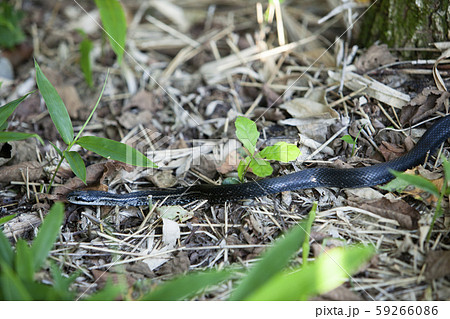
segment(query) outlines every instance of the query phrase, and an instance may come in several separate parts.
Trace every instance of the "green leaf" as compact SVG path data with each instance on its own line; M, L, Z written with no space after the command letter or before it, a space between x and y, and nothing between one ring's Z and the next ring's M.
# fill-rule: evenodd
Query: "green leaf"
M145 167L157 167L154 163L150 161L147 157L140 152L133 148L125 144L115 141L109 139L92 136L86 136L78 139L76 143L86 149L94 152L106 158L126 163L131 165Z
M58 154L61 158L65 156L64 155L62 151L53 143L50 141L48 141Z
M18 215L16 214L10 214L12 215L5 216L1 218L0 219L0 225L1 225L16 217Z
M248 168L248 166L251 160L251 158L252 157L248 156L247 157L239 162L237 170L239 179L241 181L243 181L244 176Z
M300 155L300 151L298 147L294 144L283 142L277 142L275 145L264 148L259 154L262 158L265 158L269 160L273 160L280 161L285 163L296 160L299 155Z
M42 72L37 62L35 60L36 77L36 81L40 92L43 97L52 120L56 127L64 142L68 144L73 141L74 135L72 124L68 113L64 103L61 98L58 94L56 90Z
M55 262L50 262L50 271L52 276L53 282L53 289L57 292L61 299L69 301L74 299L74 293L70 291L70 286L78 277L81 271L77 271L73 273L68 277L63 276L58 266Z
M94 0L99 10L103 26L110 42L111 46L113 50L116 54L118 58L118 63L120 64L123 55L126 37L127 29L126 21L124 12L122 7L119 1L115 0Z
M127 287L125 285L115 284L117 283L112 283L108 280L105 285L103 289L91 295L85 299L83 300L88 301L113 301L122 294L127 292L126 291Z
M348 135L345 135L341 137L341 141L342 140L346 142L351 145L355 145L356 144L356 140L353 139L352 136Z
M255 152L256 144L260 134L257 130L256 124L252 121L244 117L238 117L235 122L236 130L236 135L243 145L249 152L252 156Z
M314 219L315 221L317 206L317 202L314 202L311 210L309 214L308 219L306 223L306 230L305 228L306 237L303 244L302 249L302 255L303 263L305 266L308 262L308 256L310 251L310 247L309 243L311 230Z
M1 126L7 121L8 117L12 114L19 104L31 94L35 92L33 91L29 93L28 93L20 98L10 102L0 107L0 126Z
M38 270L42 265L49 253L52 248L56 238L59 233L61 225L63 220L64 214L64 205L60 202L56 202L51 208L49 213L45 218L43 223L31 247L31 251L33 260L33 264L34 270Z
M273 171L273 169L270 164L270 163L262 159L258 158L253 158L250 162L249 168L251 168L253 173L258 176L261 177L265 177L271 175Z
M229 300L243 300L247 298L266 283L270 279L282 270L289 262L295 253L299 250L302 245L306 235L305 232L306 222L302 222L290 230L289 230L283 238L278 239L272 247L264 253L262 257L250 271L247 276L243 278L240 284L236 287Z
M22 140L34 137L43 145L44 145L44 141L42 139L39 135L30 133L14 132L0 132L0 143L5 143L5 142Z
M88 39L86 35L84 35L84 39L81 41L80 46L80 55L81 53L80 62L80 66L86 81L89 87L93 88L93 80L91 64L90 55L93 46L91 41Z
M2 292L3 296L5 300L24 301L31 301L32 297L25 286L10 266L0 261L0 267L1 271L0 276L0 288Z
M25 36L21 28L20 21L24 17L24 12L20 10L16 10L12 4L8 3L8 1L2 1L0 4L0 48L12 48L25 40Z
M439 191L435 185L430 181L421 176L408 174L404 173L398 172L391 170L391 173L399 179L409 184L426 191L436 196L437 197L439 197Z
M84 163L81 157L78 152L72 151L65 151L64 153L67 160L71 168L78 178L79 177L86 185L86 168Z
M306 300L312 296L325 293L337 287L343 283L360 268L362 264L368 261L373 255L375 251L372 246L367 246L358 245L351 247L340 247L329 250L320 255L315 261L287 272L279 273L263 286L251 295L246 298L246 300L281 300L285 301L292 300Z
M447 188L447 192L450 191L450 184L449 186L450 178L450 163L443 155L442 158L442 163L444 170L444 181L445 179L444 187L446 187Z
M34 273L32 256L31 253L30 248L25 240L19 239L16 244L15 267L17 274L22 281L27 282L32 282L33 280Z
M14 253L12 249L11 245L9 241L2 231L0 229L0 264L2 263L9 266L9 267L13 267Z
M178 301L190 298L202 292L206 287L216 285L228 279L233 273L229 270L211 270L207 271L195 272L174 279L158 286L154 290L143 296L142 300L150 301L152 300L157 301Z

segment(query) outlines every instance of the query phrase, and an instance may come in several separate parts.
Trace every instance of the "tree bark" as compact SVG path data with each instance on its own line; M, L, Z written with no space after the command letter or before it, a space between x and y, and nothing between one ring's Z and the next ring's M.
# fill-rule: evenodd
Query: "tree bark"
M378 0L368 11L364 17L358 42L367 48L376 41L385 43L392 48L429 48L431 43L442 41L448 41L449 37L450 12L449 11L449 0L382 0ZM406 58L429 57L431 53L422 51L406 50L402 54Z

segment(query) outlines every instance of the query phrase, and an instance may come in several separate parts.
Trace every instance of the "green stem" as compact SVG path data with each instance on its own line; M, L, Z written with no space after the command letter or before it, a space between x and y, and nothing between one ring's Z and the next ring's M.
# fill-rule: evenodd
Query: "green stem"
M51 179L47 192L48 195L50 191L50 190L52 187L54 180L56 176L57 172L59 169L64 159L64 157L61 157L60 161L59 162Z

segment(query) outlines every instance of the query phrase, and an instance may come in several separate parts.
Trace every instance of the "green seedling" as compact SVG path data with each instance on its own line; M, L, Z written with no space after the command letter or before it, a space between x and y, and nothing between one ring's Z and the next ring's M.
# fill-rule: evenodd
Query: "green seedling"
M256 152L256 144L260 134L257 130L256 125L254 122L244 117L238 117L235 122L236 130L236 135L243 145L248 155L238 164L238 174L240 181L243 181L245 173L251 168L254 174L260 177L272 175L273 169L268 161L273 160L286 163L295 160L300 155L300 151L296 145L283 142L279 142L272 146L268 146L259 152Z

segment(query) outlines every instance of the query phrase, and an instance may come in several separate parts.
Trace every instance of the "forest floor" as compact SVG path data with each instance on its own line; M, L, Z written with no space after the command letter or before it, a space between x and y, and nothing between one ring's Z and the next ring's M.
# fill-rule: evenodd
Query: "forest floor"
M2 52L13 64L15 77L3 80L0 90L1 105L36 89L34 57L65 103L77 134L95 104L109 69L110 74L99 107L84 133L127 143L147 155L159 166L158 170L139 168L103 158L83 149L78 149L87 167L87 181L90 189L122 193L154 187L175 187L203 183L219 184L226 176L236 176L241 144L236 139L234 121L240 115L253 119L260 133L259 148L281 141L297 144L302 152L294 163L273 163L275 177L310 167L360 167L386 161L405 154L434 121L448 112L449 93L437 87L433 74L434 61L442 54L438 49L431 50L435 57L422 63L402 60L400 53L381 44L366 48L357 47L358 19L368 6L361 4L351 9L354 16L344 9L328 15L333 10L328 1L305 1L288 3L270 13L255 1L122 1L128 24L125 53L120 64L99 26L99 13L92 1L61 1L23 1L25 42L16 49ZM93 292L118 273L125 274L129 285L150 278L154 283L197 269L219 268L235 263L250 267L275 238L307 216L314 202L318 202L318 212L311 231L311 260L330 248L358 243L374 244L377 255L347 283L315 300L446 300L450 299L449 206L448 195L442 202L445 214L436 220L430 239L426 240L438 199L412 187L399 194L373 187L360 189L337 189L321 188L287 192L250 200L210 205L205 200L170 209L173 219L162 218L169 208L157 203L152 208L83 206L66 203L62 233L50 255L67 274L80 269L80 275L74 285L79 293ZM9 120L8 130L35 133L44 139L44 146L33 139L0 144L0 217L18 214L3 226L3 232L13 242L19 238L32 239L54 200L63 200L67 192L85 187L65 161L60 168L50 195L44 196L59 159L50 142L61 147L62 141L39 94L35 92L22 102ZM80 44L83 38L78 29L82 29L93 44L91 53L94 87L88 87L80 67ZM430 155L426 163L414 169L415 173L442 185L444 176L439 157ZM222 284L202 295L200 300L225 300L230 294L230 284ZM357 140L355 148L340 138L348 134ZM439 152L449 158L450 145L446 142ZM300 251L292 263L302 263ZM441 69L442 78L448 77L448 69Z

